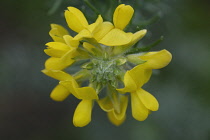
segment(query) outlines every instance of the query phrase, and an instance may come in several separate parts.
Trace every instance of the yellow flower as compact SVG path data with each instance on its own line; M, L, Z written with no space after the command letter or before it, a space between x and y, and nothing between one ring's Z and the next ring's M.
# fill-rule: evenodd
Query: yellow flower
M129 5L121 4L116 8L114 13L113 18L114 25L113 26L110 22L108 23L102 23L104 24L108 24L103 26L106 26L101 28L108 28L107 25L109 25L109 29L111 29L108 33L103 36L99 43L109 46L120 46L125 45L124 48L128 46L130 46L134 44L138 41L146 34L146 30L141 30L133 34L131 33L126 33L123 31L124 29L129 23L133 15L134 11L134 9ZM114 37L114 41L113 39Z
M76 80L72 79L71 80L61 81L58 83L62 85L70 91L68 92L71 92L76 98L80 99L89 100L98 99L98 96L94 88L90 87L80 87L78 83L77 84Z
M99 16L95 23L89 25L84 15L79 9L72 7L68 7L68 9L65 13L66 20L68 24L71 29L78 33L79 34L75 36L75 39L80 40L89 38L93 38L99 43L108 46L113 46L130 45L134 44L139 40L146 34L146 30L141 30L134 34L130 33L126 33L122 30L128 25L133 15L134 11L132 7L128 5L120 4L116 9L113 16L114 25L110 22L103 22L103 20L101 16L99 14Z
M116 8L114 13L113 20L115 27L120 29L123 30L129 23L133 15L134 11L134 9L129 5L122 4L120 5Z
M86 99L90 100L94 99L98 99L97 93L95 91L92 87L80 87L79 85L74 78L69 74L63 71L59 70L49 70L45 69L41 71L43 72L43 73L51 77L60 81L58 86L55 87L51 94L51 98L54 100L58 101L62 101L67 97L65 93L66 93L68 89L70 95L71 92L76 98L81 99ZM60 94L61 93L63 94Z
M93 104L93 100L82 100L78 105L75 111L73 119L73 124L77 127L82 127L87 125L91 121L91 117Z
M49 34L54 41L57 42L61 42L65 43L64 39L63 38L64 35L69 35L68 31L63 27L61 25L55 24L51 24L51 29L49 33Z
M50 95L51 98L56 101L63 101L71 94L80 101L75 110L73 118L73 124L77 127L83 127L90 123L92 114L93 104L98 103L101 109L106 112L110 122L117 126L121 125L126 120L126 112L128 104L128 95L120 94L130 92L131 98L132 115L137 120L142 121L146 119L151 111L157 111L159 107L159 104L155 97L141 87L148 82L152 73L152 69L159 69L166 66L171 60L172 56L168 51L164 50L157 52L152 52L127 55L125 52L142 38L146 34L146 30L137 31L136 33L126 32L124 30L129 23L135 10L129 5L121 4L115 10L113 16L113 23L106 21L104 22L100 14L93 24L89 24L83 13L78 9L70 6L65 12L65 17L69 28L77 33L73 38L66 29L59 25L55 24L51 24L51 29L49 33L53 40L53 42L49 42L46 44L47 48L44 51L50 58L45 61L45 69L41 71L48 76L53 78L59 81L58 85L54 87ZM76 66L80 65L80 68L72 68L74 62ZM123 81L124 85L124 88L119 89ZM133 67L133 63L138 66Z
M109 46L118 46L127 44L131 41L132 35L132 33L126 33L123 31L126 26L127 26L131 19L133 15L134 11L132 7L128 5L122 4L116 8L114 13L113 18L114 26L112 23L108 22L103 23L102 28L102 30L107 28L109 29L109 32L104 35L102 39L101 37L100 43ZM113 39L114 37L114 41Z
M80 88L76 81L73 79L69 80L71 81L61 81L60 84L67 88L69 92L70 92L77 97L77 98L82 100L78 105L76 109L74 114L73 121L74 125L78 127L82 127L88 124L91 120L91 114L93 105L93 101L98 99L98 96L95 90L91 87L82 87Z
M50 58L46 60L45 64L45 68L50 70L51 69L57 70L61 70L71 65L75 61L71 58L73 58L78 55L77 48L79 44L79 42L78 40L74 40L72 39L74 38L69 35L67 30L61 26L56 24L51 24L51 29L49 33L52 38L55 42L50 42L45 45L49 46L44 51L47 55L51 56Z
M163 51L155 52L150 52L145 54L141 56L138 57L146 62L142 64L141 64L126 72L124 78L124 83L125 87L123 89L119 89L117 90L124 93L126 92L130 92L131 94L131 98L132 114L134 118L140 121L142 121L146 119L147 118L150 111L157 111L159 107L158 101L157 101L155 97L148 92L144 90L141 88L149 79L152 73L152 69L159 69L166 66L171 60L171 54L166 50L161 50Z
M140 53L139 57L137 54L137 59L139 60L136 60L141 62L145 61L146 62L137 66L136 67L137 70L144 69L145 69L144 76L145 74L145 83L148 82L149 79L152 73L152 69L160 69L168 65L170 62L172 58L172 56L170 52L164 49L165 50L163 50L156 52L150 52L144 53L142 56Z
M93 101L98 99L98 96L94 89L91 87L79 87L79 86L75 79L70 75L62 71L58 70L48 70L44 69L46 70L42 70L42 72L51 77L60 81L58 85L55 87L51 93L50 97L54 100L57 101L62 101L68 97L71 93L77 98L82 100L77 107L74 114L73 121L74 125L78 127L82 127L88 124L91 120L91 116Z
M172 58L172 56L170 52L164 49L165 50L163 50L156 52L149 52L139 56L140 59L146 61L146 63L142 63L144 64L140 65L146 69L160 69L168 65L170 62Z
M69 27L69 28L78 33L78 36L77 34L76 39L82 39L83 37L90 38L92 37L92 31L96 28L99 23L103 22L103 20L101 16L99 14L98 18L95 23L89 25L89 24L83 13L78 9L74 7L68 7L68 10L66 10L64 15L65 15L66 20Z
M124 95L120 95L115 93L112 93L112 97L108 96L103 98L99 100L98 99L98 103L102 110L105 110L103 111L107 112L108 117L110 121L111 122L115 125L118 126L122 124L125 120L126 116L126 112L128 103L128 97Z
M68 24L71 29L76 32L79 32L86 28L87 28L88 24L88 23L85 17L84 18L84 14L81 11L74 7L68 7L68 10L65 11L65 16Z
M135 66L135 68L126 72L124 78L124 83L125 87L123 89L119 89L117 90L124 93L126 92L130 92L131 94L131 98L132 114L134 118L140 121L142 121L146 119L149 113L149 109L150 110L156 111L158 108L158 103L156 99L150 94L148 92L144 92L144 91L141 87L143 86L144 82L144 71L145 70L141 69L137 71ZM146 104L153 104L151 105L155 108L147 108L145 104L144 106L143 100L144 102L146 99Z
M71 92L68 91L67 88L66 89L63 85L59 84L52 90L52 91L50 95L51 98L56 101L62 101L66 99L70 94ZM64 81L73 79L73 77L67 73L59 70L49 70L45 69L41 71L48 76L60 81Z

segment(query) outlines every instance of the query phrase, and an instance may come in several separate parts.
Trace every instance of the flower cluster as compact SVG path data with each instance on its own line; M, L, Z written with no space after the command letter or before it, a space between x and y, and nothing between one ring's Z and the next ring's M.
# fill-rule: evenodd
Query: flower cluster
M60 25L54 24L51 25L51 29L49 33L53 40L53 41L46 44L47 48L43 51L51 57L45 61L45 69L41 72L59 81L58 85L53 89L50 95L51 98L56 101L62 101L68 97L71 94L78 99L81 100L76 109L73 118L74 125L78 127L82 127L88 124L91 120L91 114L94 103L98 103L101 109L107 112L108 117L111 122L116 125L119 125L123 123L126 117L129 94L131 98L132 116L137 120L142 121L147 118L151 111L157 111L159 107L158 102L155 97L141 87L148 82L152 73L152 69L159 69L165 67L171 60L172 56L167 50L163 50L155 52L143 52L135 54L127 54L126 52L145 35L147 31L145 29L134 33L124 31L125 27L129 24L134 12L132 6L121 4L115 10L113 16L113 23L106 21L99 15L95 22L91 24L89 24L83 13L78 9L70 6L65 12L65 17L69 28L77 33L74 37L70 35L68 31ZM79 70L74 68L80 64Z

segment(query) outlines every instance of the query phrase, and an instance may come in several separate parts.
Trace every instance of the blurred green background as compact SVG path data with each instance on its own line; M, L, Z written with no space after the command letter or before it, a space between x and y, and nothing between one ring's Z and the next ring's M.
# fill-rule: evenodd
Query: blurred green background
M56 23L67 27L63 14L67 6L74 6L84 11L89 20L95 19L96 15L82 0L38 0L34 1L20 0L9 0L0 2L0 37L1 41L0 50L0 137L1 140L67 140L108 140L106 139L124 140L210 140L210 38L210 1L206 0L137 0L133 1L129 0L122 0L122 3L134 5L135 11L134 22L142 21L141 27L147 28L148 32L147 36L141 41L145 44L150 44L156 40L163 34L165 40L151 50L156 50L167 49L173 54L173 61L165 68L155 72L149 83L144 88L154 95L158 100L160 104L159 111L152 113L145 122L138 122L132 118L130 109L128 109L126 122L117 128L109 122L105 113L96 105L93 110L92 121L89 125L83 128L77 128L73 126L72 121L73 114L78 101L72 96L63 102L55 102L50 99L49 95L57 81L46 76L40 72L44 67L44 62L48 57L43 51L45 44L51 40L48 34L51 23ZM106 17L109 18L113 15L106 12L110 0L103 1L95 0L90 0L98 10L110 15ZM157 14L162 17L153 24L145 26L143 23Z

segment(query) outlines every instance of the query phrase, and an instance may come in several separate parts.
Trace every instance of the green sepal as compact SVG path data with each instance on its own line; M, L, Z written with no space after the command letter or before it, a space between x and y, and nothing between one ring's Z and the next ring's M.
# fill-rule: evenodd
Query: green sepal
M122 65L126 63L127 59L125 57L121 57L117 59L116 62L117 65Z
M89 70L93 69L93 65L95 65L91 62L87 63L86 63L81 66L81 68Z
M127 55L127 60L132 63L137 65L145 63L146 61L139 58L140 55L142 55L142 53L138 53L140 54L135 54Z

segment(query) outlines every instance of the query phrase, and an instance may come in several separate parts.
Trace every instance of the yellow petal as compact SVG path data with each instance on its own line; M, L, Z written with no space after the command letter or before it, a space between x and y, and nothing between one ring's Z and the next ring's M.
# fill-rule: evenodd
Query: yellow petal
M87 125L91 120L92 108L93 101L91 100L82 100L78 105L74 113L73 122L73 124L77 127L83 127Z
M69 65L67 65L64 63L62 63L60 58L50 57L50 58L46 60L45 65L45 69L52 70L62 70L68 66ZM75 60L71 60L72 62L71 63L75 62L73 61Z
M144 37L147 31L145 30L141 30L133 34L131 33L126 33L130 35L128 37L132 38L131 39L131 41L127 44L121 46L115 47L114 46L113 52L115 55L120 54L127 51L129 49L135 44L142 38Z
M101 15L99 15L95 22L89 25L87 28L91 33L98 28L98 27L103 21L103 17L102 19Z
M135 82L131 76L129 71L127 71L124 76L124 83L125 87L121 89L116 89L120 92L124 92L122 93L131 92L137 90L137 86Z
M65 68L65 66L62 66L59 64L60 58L51 57L45 61L45 69L51 70L52 69L57 70L61 70Z
M51 24L51 29L49 33L49 34L55 42L64 42L63 37L64 35L68 35L69 34L67 30L63 27L61 25L55 24Z
M76 98L81 99L90 100L94 99L98 99L98 96L95 90L91 87L82 87L80 88L77 82L73 79L66 81L64 81L58 82L62 85L68 89L70 93L71 92Z
M78 32L79 32L84 29L88 26L88 23L84 15L79 9L72 7L68 7L68 10L65 11L65 17L68 25L73 31Z
M45 49L44 52L49 56L59 58L63 56L67 51L61 50L49 49Z
M76 98L80 99L79 95L77 93L76 88L80 87L79 86L77 82L73 79L66 81L60 81L59 84L60 84L66 88L66 90L67 88L69 92L73 94Z
M81 88L76 88L77 95L79 96L79 99L90 100L94 99L98 99L98 96L95 90L91 87L83 87Z
M58 80L60 81L71 80L74 78L69 74L63 71L57 70L49 70L45 69L41 71L48 76Z
M69 66L75 62L74 57L78 56L78 51L77 53L76 49L72 49L70 50L60 58L60 65L61 65L65 68Z
M70 47L76 47L74 48L78 47L79 43L79 41L78 40L74 40L72 39L74 38L69 35L64 35L63 38L64 39L66 44Z
M51 98L56 101L62 101L66 99L70 94L70 92L63 86L59 84L53 89L53 90L50 95Z
M132 69L129 71L129 73L135 83L137 87L137 88L142 87L145 82L145 68L144 70L141 66L140 68L141 65L138 65L136 66Z
M107 112L111 111L112 109L113 111L113 105L111 99L110 101L110 97L107 96L102 99L98 100L98 103L102 110L106 111Z
M163 50L156 52L149 52L141 56L140 55L140 59L141 59L146 61L148 61L141 65L144 65L145 68L150 69L159 69L164 67L169 64L172 58L172 57L171 53L164 49L165 50Z
M118 46L127 44L131 41L131 37L129 33L125 33L125 32L116 28L113 29L106 34L106 35L98 42L107 46Z
M74 38L74 40L80 40L78 41L83 40L86 38L92 38L93 37L90 31L86 29L83 30L77 34Z
M59 42L50 42L46 44L48 46L47 49L44 50L45 53L50 56L55 57L62 57L65 53L71 49L70 47L63 43Z
M138 41L144 37L147 32L147 30L145 29L143 30L141 30L133 34L132 37L131 43L128 45L133 45L137 43Z
M149 80L152 74L152 69L146 69L145 65L143 65L147 62L144 63L136 66L134 68L129 71L128 72L138 88L143 86L143 84L147 83Z
M136 93L134 92L132 93L131 94L131 103L132 111L132 115L136 120L140 121L144 121L148 116L149 111L143 104Z
M159 104L155 97L148 92L142 89L140 89L136 91L137 94L139 98L146 108L152 111L157 111L159 107Z
M108 118L112 124L113 124L117 126L121 125L125 120L126 119L126 115L123 115L125 116L121 119L117 119L114 114L114 111L111 111L107 113L108 117Z
M69 46L64 43L60 42L50 42L45 44L49 47L48 48L60 50L68 50L71 48Z
M116 110L114 110L114 114L116 119L121 120L124 118L125 118L127 108L128 102L128 97L123 95L120 96L120 101L119 105L120 109L119 112Z
M134 10L130 5L126 5L122 4L120 5L116 8L116 9L114 13L113 20L115 27L120 29L122 30L127 26L131 19L133 15L134 11Z
M71 49L60 58L50 57L50 58L46 60L45 65L45 69L52 70L62 70L69 66L76 61L73 58L78 55L78 51L77 53L76 49Z
M51 25L51 29L57 29L58 32L55 34L54 35L61 37L65 35L68 35L69 34L67 30L62 26L57 24L51 24L50 27Z
M96 40L99 41L112 29L114 28L113 24L109 22L104 22L98 26L98 28L93 31L93 35Z
M152 69L145 69L144 78L144 83L147 83L149 80L152 74Z
M129 42L129 43L121 45L121 46L114 47L113 50L113 54L117 55L120 54L124 53L125 52L131 47L133 46L130 45L132 40ZM133 33L127 32L129 33L126 33L128 38L132 39L133 38Z
M122 89L116 89L120 92L131 92L135 91L139 88L142 87L146 80L147 80L145 76L145 69L141 68L143 67L138 67L141 65L139 65L130 70L125 73L124 78L124 83L125 87Z

